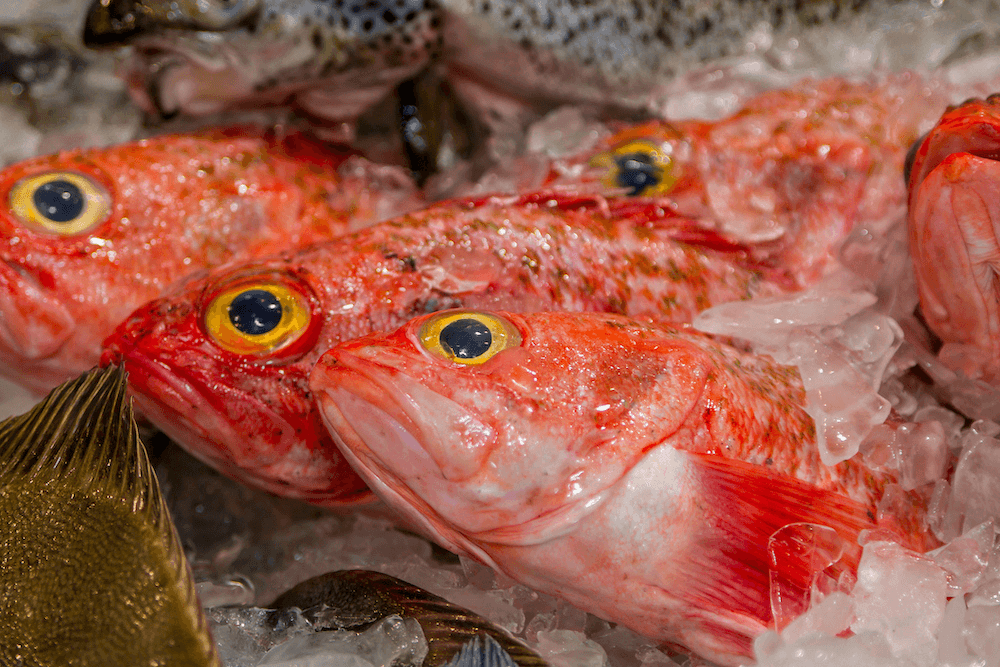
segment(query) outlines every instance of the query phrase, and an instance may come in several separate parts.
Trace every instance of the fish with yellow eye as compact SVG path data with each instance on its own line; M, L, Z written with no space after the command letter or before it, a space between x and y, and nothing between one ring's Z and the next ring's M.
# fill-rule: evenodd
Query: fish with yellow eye
M775 625L782 606L795 599L804 611L811 590L830 581L850 582L861 555L860 531L877 528L882 537L922 551L939 545L926 527L926 503L918 492L899 493L899 503L878 504L896 477L853 459L830 467L821 461L812 418L804 411L805 393L797 369L735 349L685 326L657 325L607 313L513 313L462 310L422 315L395 331L371 334L333 347L316 364L309 383L340 450L378 496L434 541L453 552L479 561L530 587L564 599L584 610L655 640L682 646L719 665L749 664L754 639Z
M875 77L859 82L836 78L804 80L788 88L767 92L748 101L737 113L718 121L652 121L630 126L612 126L610 134L588 150L562 158L550 158L544 187L567 187L576 192L594 192L652 199L739 241L752 244L757 258L784 266L801 285L814 280L836 255L840 243L856 225L879 219L903 205L906 190L900 177L906 150L947 104L941 92L922 85L911 73Z
M717 303L785 292L785 283L767 268L747 259L748 250L654 205L621 198L588 198L540 193L531 195L448 201L323 244L216 271L136 310L106 341L105 363L119 359L129 371L131 391L144 415L192 454L235 479L271 492L320 504L346 503L371 496L338 452L322 424L308 388L308 375L317 357L333 345L370 332L396 327L417 314L453 307L498 307L528 311L560 309L606 311L682 321Z
M283 136L269 129L246 126L167 135L105 148L70 151L26 160L0 171L0 343L0 373L40 393L98 363L102 340L137 306L160 295L185 276L228 261L244 260L336 236L420 205L422 200L407 176L294 132Z

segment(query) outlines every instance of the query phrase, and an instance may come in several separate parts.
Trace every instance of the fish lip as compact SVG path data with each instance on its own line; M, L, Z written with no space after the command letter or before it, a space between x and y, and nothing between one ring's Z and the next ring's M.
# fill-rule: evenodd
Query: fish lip
M7 257L0 257L0 288L7 298L0 298L0 348L5 348L3 357L16 359L23 363L40 362L54 357L61 352L77 328L75 318L53 291L45 287L31 268ZM43 343L37 333L19 332L9 324L24 319L25 311L32 311L32 315L45 315L48 335ZM36 380L48 390L48 378L29 377L37 372L47 375L53 375L40 368L35 368L26 376L13 376L17 382L34 386ZM63 372L59 382L68 379Z
M341 504L367 500L370 494L331 500L332 493L317 484L304 489L283 480L271 472L287 462L285 455L252 467L229 456L229 447L212 445L218 443L244 442L246 438L230 425L226 415L213 407L212 396L204 390L201 381L142 353L133 346L120 345L115 341L108 341L102 364L117 363L124 366L129 375L130 393L141 411L173 440L184 443L184 449L201 462L238 481L280 496L324 504ZM240 391L241 400L258 402L249 394ZM198 421L187 418L189 413L197 413ZM329 476L321 474L317 477L319 482L327 480ZM211 423L210 429L203 426L209 416Z

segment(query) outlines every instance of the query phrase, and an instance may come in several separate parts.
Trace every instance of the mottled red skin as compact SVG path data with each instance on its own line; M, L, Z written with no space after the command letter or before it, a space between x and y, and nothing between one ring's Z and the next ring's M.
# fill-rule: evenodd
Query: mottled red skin
M421 204L414 191L402 198L397 190L384 195L370 177L379 169L358 158L344 164L353 153L319 143L297 133L282 137L261 128L243 126L188 134L167 135L107 148L76 150L27 160L0 171L0 282L0 372L40 393L98 364L102 340L137 306L160 295L181 277L230 261L240 261L343 234ZM10 212L9 191L20 179L51 170L75 171L95 178L111 196L111 213L104 222L74 236L59 236L30 228Z
M610 168L587 164L634 140L647 140L671 153L677 182L667 192L651 197L664 206L698 219L737 240L752 243L755 257L779 263L799 284L810 284L824 271L855 224L879 218L903 204L906 189L899 179L906 151L918 137L922 124L928 123L945 106L942 97L909 72L876 81L853 82L838 78L806 79L786 89L772 90L751 99L738 113L714 123L697 120L657 121L618 127L593 150L551 163L546 186L567 184L578 191L587 188L609 195L614 192L606 183Z
M683 321L715 303L781 292L784 286L770 278L768 270L746 260L746 249L653 206L634 202L538 194L528 196L447 202L321 245L230 268L189 284L135 312L107 341L104 361L122 359L139 408L160 428L195 455L237 479L272 492L323 504L350 502L365 496L364 486L343 459L325 431L308 388L308 375L322 352L338 343L374 331L391 329L424 312L452 307L495 307L526 311L562 309L608 311ZM205 333L204 308L227 284L249 274L288 276L309 293L315 309L306 335L276 355L240 355L223 350Z
M907 494L877 526L878 500L895 477L850 460L829 468L821 462L813 422L804 409L805 395L797 370L732 348L688 328L647 324L614 315L587 313L497 314L520 333L521 343L498 353L481 365L465 366L428 351L420 341L420 328L432 315L421 316L393 333L377 333L333 347L316 365L310 381L324 416L346 456L379 496L443 546L486 563L527 584L658 640L683 645L720 664L738 664L751 655L752 639L773 625L769 577L774 574L808 592L815 566L795 558L771 566L767 539L786 524L802 522L830 526L844 539L844 555L832 576L855 570L860 554L859 531L878 527L913 549L937 545L925 528L925 506L917 494Z
M943 342L966 345L976 350L962 366L972 375L982 374L995 380L1000 369L1000 295L996 277L1000 268L1000 124L1000 96L992 96L984 100L970 100L948 111L921 142L914 155L910 174L908 219L910 246L921 304L921 311L928 326Z

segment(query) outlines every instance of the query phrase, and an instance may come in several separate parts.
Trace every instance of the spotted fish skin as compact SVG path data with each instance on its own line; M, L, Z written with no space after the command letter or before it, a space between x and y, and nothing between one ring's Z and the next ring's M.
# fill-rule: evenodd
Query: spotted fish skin
M751 0L747 2L684 0L203 0L99 0L89 10L84 37L91 46L131 44L137 48L126 74L136 98L146 107L166 114L215 112L230 105L295 102L316 115L338 121L351 120L399 83L430 63L441 63L458 94L474 107L497 109L494 98L513 99L536 110L568 102L614 111L647 109L657 84L693 64L744 50L748 31L762 21L782 30L842 21L862 12L911 0Z

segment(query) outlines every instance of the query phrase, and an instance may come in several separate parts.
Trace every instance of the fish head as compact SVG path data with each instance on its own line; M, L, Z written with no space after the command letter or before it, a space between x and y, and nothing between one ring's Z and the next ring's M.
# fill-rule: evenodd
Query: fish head
M683 164L691 158L691 145L683 133L674 125L662 120L652 120L635 124L620 124L611 131L603 129L604 136L583 150L575 150L566 155L547 155L549 171L545 181L548 186L571 187L610 196L634 197L672 201L679 196L692 184L690 180L692 169L685 169ZM602 134L599 130L594 129L591 134Z
M146 110L168 118L176 114L207 115L232 108L295 103L321 118L349 122L388 93L392 87L424 66L437 46L437 9L424 0L383 1L372 3L334 3L317 0L288 3L259 0L99 0L92 5L85 23L84 42L93 47L130 45L134 47L122 70L133 98Z
M141 412L197 458L238 481L280 495L320 504L336 504L366 499L370 494L335 450L312 404L307 382L324 317L316 296L301 275L276 260L239 266L216 275L196 274L165 295L137 309L105 340L102 364L121 363L130 375L130 389Z
M995 95L982 100L970 100L946 112L935 127L923 138L910 156L908 221L910 245L923 317L933 332L945 342L971 346L979 351L976 356L995 364L1000 361L1000 193L1000 96Z
M421 316L393 333L378 333L336 346L322 357L311 375L311 385L326 422L342 450L372 489L443 545L491 562L476 543L532 544L558 536L599 505L607 492L646 451L678 430L701 393L705 375L684 344L666 340L651 327L612 315L545 313L529 315L459 310ZM676 355L669 373L653 357L667 347Z
M0 372L40 393L92 366L77 343L94 335L95 323L84 319L86 309L73 298L90 290L87 284L113 270L116 208L117 185L98 164L86 159L38 158L11 166L0 172L0 226ZM114 297L110 294L91 294L97 302ZM107 304L113 318L115 306Z

